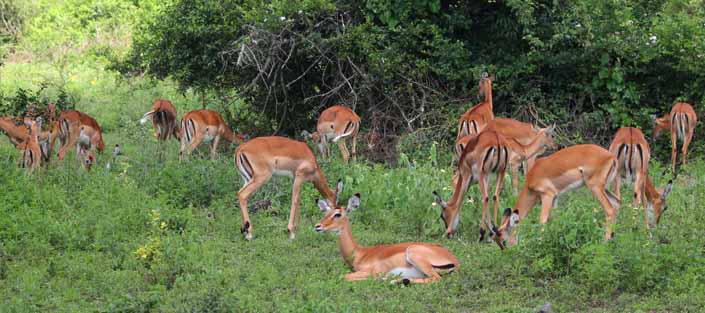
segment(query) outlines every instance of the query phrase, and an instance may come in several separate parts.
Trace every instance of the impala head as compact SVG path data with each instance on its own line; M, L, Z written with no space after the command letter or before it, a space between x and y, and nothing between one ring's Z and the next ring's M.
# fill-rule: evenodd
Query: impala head
M503 250L505 247L512 246L516 243L516 236L513 232L513 228L519 223L519 215L517 210L514 211L510 208L506 208L502 218L502 222L498 228L493 224L489 224L487 225L490 232L490 236L495 243Z
M556 125L554 124L552 125L538 130L537 135L540 136L541 140L541 145L547 149L553 150L557 149L557 145L554 140L553 136L555 131Z
M482 97L486 95L487 92L491 92L491 84L495 79L495 75L489 76L487 72L483 72L481 75L481 78L479 82L478 96Z
M653 130L652 143L658 137L663 130L666 130L670 128L670 126L669 121L667 117L658 117L658 115L654 114L652 115L651 115Z
M672 190L673 183L670 179L668 183L664 188L660 189L656 189L657 193L657 196L647 200L647 210L653 212L653 216L654 226L658 225L660 221L662 215L668 208L666 201L667 196L669 195Z
M334 232L339 234L346 226L348 222L347 213L348 213L360 207L360 194L356 192L348 201L347 207L342 207L338 206L334 207L330 206L328 202L324 200L316 200L317 203L321 211L325 212L325 215L313 229L317 232Z
M24 119L24 123L28 130L30 136L31 135L35 135L39 136L41 134L41 130L43 121L41 117L39 117L34 120L28 118Z
M433 191L435 203L441 207L442 209L440 217L443 221L446 229L445 234L448 238L451 238L457 230L460 218L459 213L458 206L454 204L450 205L440 197L440 195L435 191ZM454 176L454 181L457 181L457 177Z
M93 150L89 149L85 150L86 149L82 150L82 154L83 158L81 162L85 170L90 171L92 167L95 163L96 161L95 157L95 153Z

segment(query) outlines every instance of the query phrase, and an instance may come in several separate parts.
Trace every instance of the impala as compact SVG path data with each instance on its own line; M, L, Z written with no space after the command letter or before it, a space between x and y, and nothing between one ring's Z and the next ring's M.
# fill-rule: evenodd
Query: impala
M629 127L625 127L618 130L609 148L610 152L617 156L617 162L619 174L615 178L613 185L613 191L617 197L621 199L620 192L621 177L625 176L634 180L633 188L634 192L634 205L639 206L646 202L645 211L645 223L648 230L654 224L649 222L649 211L653 212L654 218L657 225L662 213L667 209L665 201L672 188L672 181L663 189L659 190L654 187L648 175L648 171L650 156L650 147L640 129Z
M507 139L511 146L511 150L509 154L509 163L515 195L519 190L519 166L524 162L524 176L533 163L537 156L545 152L546 148L553 149L556 147L555 143L552 137L555 125L546 128L536 129L530 124L517 121L512 119L502 118L496 118L493 122L498 132ZM456 142L456 156L459 158L472 135L460 138ZM537 137L541 139L535 147L531 145ZM542 129L547 136L539 137Z
M169 100L163 99L156 99L153 104L152 109L144 114L140 120L140 124L144 125L151 116L151 118L157 140L166 141L172 137L179 139L180 133L179 126L177 120L177 112L175 107Z
M360 194L356 194L348 200L347 208L337 206L333 207L326 201L321 200L317 201L319 208L326 213L324 217L313 229L317 232L333 232L338 234L340 250L344 261L355 270L344 276L345 280L350 281L362 280L379 277L398 277L404 284L413 283L427 283L441 280L440 272L450 272L458 269L460 264L457 258L447 249L443 246L425 243L413 242L366 247L357 245L353 237L347 214L360 206Z
M672 170L675 174L676 169L677 149L677 140L679 139L683 141L681 154L682 164L686 164L689 144L692 140L697 121L697 116L692 106L687 103L675 103L672 108L671 112L659 118L653 115L653 139L654 141L663 130L668 130L671 134L672 151L671 156Z
M301 142L282 137L273 136L269 137L259 137L251 140L239 146L235 154L235 163L245 183L237 193L242 215L242 232L249 241L252 237L252 224L249 218L247 205L249 196L270 179L272 175L293 177L292 200L288 226L289 235L292 240L295 236L295 231L299 218L300 191L303 183L310 181L323 197L332 205L336 205L337 193L341 192L342 184L339 180L336 193L329 188L325 177L312 151L306 143Z
M189 156L202 142L211 143L211 158L215 159L217 155L217 148L220 141L221 137L230 143L236 142L241 143L245 141L244 135L239 134L235 134L225 122L219 113L211 110L204 109L191 111L185 114L181 121L181 132L180 136L181 142L181 146L178 159L182 160L184 152Z
M15 123L16 119L12 117L0 117L0 128L6 135L12 144L17 148L27 138L28 134L28 130L26 125L22 124L18 125Z
M24 124L28 130L28 134L24 141L18 147L23 150L22 157L22 165L31 173L38 169L41 164L41 151L39 143L39 135L41 131L42 123L42 119L38 118L37 120L25 119Z
M62 111L59 117L59 134L60 146L58 154L58 159L63 160L68 149L77 144L81 126L88 126L94 130L90 139L93 146L101 153L105 148L100 127L96 120L84 113L79 111L72 110L70 111Z
M15 124L15 118L7 117L0 117L0 130L4 131L12 144L19 150L24 150L20 146L29 135L28 127L24 124L18 125ZM41 152L41 157L43 162L49 162L51 152L58 134L58 122L53 122L49 121L50 125L54 125L50 129L45 131L40 129L38 136L38 140Z
M321 155L324 159L328 157L330 153L328 146L328 140L337 143L342 155L344 162L348 162L350 155L345 140L348 137L352 137L352 158L356 161L356 153L357 138L361 119L351 108L339 105L335 105L328 108L320 114L317 124L317 131L310 135L307 131L303 132L304 136L313 140L317 145Z
M456 233L460 217L460 209L465 195L469 186L475 182L479 183L482 199L482 222L487 221L488 215L488 205L489 201L488 192L489 177L491 173L496 173L496 184L494 196L495 219L498 206L498 198L502 188L504 176L509 156L509 151L505 139L491 127L489 127L475 136L471 137L464 149L458 164L458 169L454 178L454 191L448 203L444 202L434 190L436 201L442 208L441 216L446 228L445 235L450 238ZM481 222L480 241L484 240L485 224Z
M464 113L459 120L458 133L456 139L458 139L471 134L478 134L486 126L488 122L494 119L492 95L492 82L495 78L494 75L489 77L486 72L482 74L479 84L478 94L485 97L484 101L473 107Z
M77 141L77 156L83 157L82 162L83 166L86 170L90 170L93 164L95 164L95 151L97 148L97 139L100 135L99 131L87 125L81 125Z
M606 214L605 239L609 240L613 236L612 227L616 220L616 213L620 205L620 199L606 189L618 173L617 157L598 145L584 144L565 148L546 157L538 159L530 170L513 211L518 215L515 224L524 219L531 209L537 202L541 200L542 208L539 221L542 225L548 221L551 209L556 205L557 197L564 192L586 185L597 199ZM507 229L499 229L491 225L491 237L503 248L502 242L512 236Z

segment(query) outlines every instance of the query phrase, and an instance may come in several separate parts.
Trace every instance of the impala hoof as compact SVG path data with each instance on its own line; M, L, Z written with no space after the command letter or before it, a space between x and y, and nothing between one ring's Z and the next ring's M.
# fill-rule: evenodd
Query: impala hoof
M404 286L408 286L410 283L410 279L406 278L405 277L402 281L402 283Z
M290 240L294 240L295 238L295 234L292 232L289 233L289 238Z
M250 233L246 233L245 238L245 239L249 241L252 240L253 235Z

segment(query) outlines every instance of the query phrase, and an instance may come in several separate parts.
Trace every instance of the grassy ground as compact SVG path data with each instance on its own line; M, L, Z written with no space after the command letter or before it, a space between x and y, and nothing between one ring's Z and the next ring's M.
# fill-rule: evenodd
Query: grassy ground
M247 243L239 232L241 221L235 193L243 184L233 165L232 149L225 150L218 161L207 160L205 150L183 163L177 161L177 142L168 144L166 162L156 161L156 143L149 128L135 127L140 112L132 112L128 128L105 135L108 147L120 142L125 153L110 171L104 168L107 154L99 158L100 166L90 173L78 170L74 159L52 163L48 170L30 178L17 167L17 154L4 137L0 142L0 182L0 312L114 312L349 311L353 312L390 311L533 312L549 301L556 312L699 312L705 302L701 292L705 286L705 240L702 235L705 164L699 160L684 168L669 198L669 207L651 241L646 238L642 211L632 208L627 198L620 211L616 239L607 243L601 242L603 214L595 200L583 189L562 197L544 231L537 226L537 208L520 228L521 245L502 252L493 244L476 243L479 202L464 205L459 239L443 239L438 207L432 205L431 191L437 189L449 196L450 167L418 163L397 169L360 162L345 166L336 160L322 164L331 183L341 177L345 183L344 199L356 192L362 193L362 207L352 215L353 232L360 244L369 245L410 241L426 241L444 244L461 259L461 269L435 284L403 287L381 281L345 282L341 277L350 271L340 258L336 235L313 233L312 227L322 216L312 200L318 196L309 184L302 193L301 225L295 240L289 240L286 233L291 184L288 178L274 179L256 194L250 203L269 198L273 205L251 214L256 238ZM510 207L516 200L508 183L501 204ZM657 185L663 185L666 179L656 175ZM477 200L477 186L469 192ZM661 173L657 163L651 171Z

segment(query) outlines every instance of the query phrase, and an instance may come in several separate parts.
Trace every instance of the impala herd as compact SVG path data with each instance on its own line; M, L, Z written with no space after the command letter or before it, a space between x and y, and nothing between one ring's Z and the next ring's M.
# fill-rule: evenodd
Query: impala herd
M662 190L655 187L648 175L650 146L640 128L625 127L618 130L608 150L593 144L574 145L537 160L538 155L557 147L552 138L555 126L542 128L507 118L494 118L491 86L494 77L483 73L479 85L479 94L484 96L484 100L464 113L459 120L455 148L458 165L452 181L453 193L447 202L434 190L435 202L442 208L441 217L445 226L445 235L450 238L457 233L463 201L470 185L477 183L481 192L482 210L479 241L491 239L502 249L517 243L515 228L537 203L541 203L540 224L546 223L559 195L584 185L591 191L605 212L605 240L613 238L612 230L621 201L620 186L623 177L633 180L634 205L644 207L645 224L648 229L655 227L666 209L666 199L672 188L672 180ZM235 164L244 182L237 195L242 215L241 231L248 241L253 238L253 225L248 213L248 198L274 175L293 177L292 196L288 227L289 237L293 240L299 220L300 193L303 183L311 182L324 199L315 201L325 215L315 227L316 232L333 232L338 234L341 254L346 263L355 271L345 276L346 280L359 280L374 277L392 277L404 283L422 283L440 280L440 273L456 270L459 266L459 260L445 247L426 243L405 243L368 247L358 246L353 238L348 215L361 205L360 193L351 197L346 207L339 207L338 202L343 186L339 179L334 190L330 186L308 143L276 136L248 138L231 130L219 113L209 110L197 110L186 113L179 122L176 109L170 101L158 98L140 120L141 125L151 119L156 139L163 143L173 138L180 141L179 160L190 154L202 143L210 143L211 158L215 158L220 140L239 144L235 152ZM21 166L32 172L49 162L56 138L60 140L59 161L74 146L82 167L89 170L95 162L95 152L103 152L104 146L100 125L93 118L80 111L64 111L57 115L55 106L49 105L47 109L49 119L0 117L0 128L22 154ZM350 107L333 106L321 112L315 132L302 134L316 145L322 158L330 157L329 140L337 144L344 161L357 158L356 148L361 119ZM665 129L671 133L672 148L671 169L676 172L677 142L682 140L681 159L684 165L697 121L697 115L689 103L676 103L668 115L653 118L653 140ZM506 170L511 172L513 191L519 194L515 207L505 209L499 226L495 225L498 217L499 203ZM523 187L519 189L519 170L521 166L526 177ZM493 195L490 199L490 176L496 179ZM347 149L346 138L352 139L352 153ZM120 146L116 145L112 157L120 153ZM488 208L491 199L493 206L492 216Z

